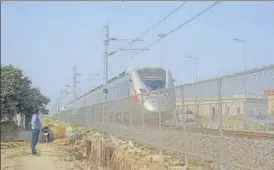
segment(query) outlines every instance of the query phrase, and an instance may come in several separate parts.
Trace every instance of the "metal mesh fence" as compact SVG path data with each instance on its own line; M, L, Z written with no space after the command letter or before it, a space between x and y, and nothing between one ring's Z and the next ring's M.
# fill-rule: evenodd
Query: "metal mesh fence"
M92 128L110 134L123 137L128 138L160 148L174 150L182 152L184 161L186 165L190 161L195 160L212 169L258 169L271 170L274 166L274 143L273 139L274 127L274 91L268 89L274 89L274 65L258 69L194 83L182 85L168 90L156 91L146 94L142 94L108 102L85 106L75 110L67 110L57 114L57 119L72 124L78 124L86 128ZM151 104L158 108L154 111L147 109ZM168 111L167 106L172 106ZM152 104L152 101L157 101Z

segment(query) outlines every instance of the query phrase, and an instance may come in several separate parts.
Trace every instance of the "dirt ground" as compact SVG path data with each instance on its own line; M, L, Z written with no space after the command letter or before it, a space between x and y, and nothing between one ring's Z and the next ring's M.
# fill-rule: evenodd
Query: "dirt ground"
M32 156L31 153L30 142L16 142L10 137L8 142L1 141L1 170L36 170L40 169L45 170L100 170L119 169L128 170L136 168L146 170L183 170L184 168L180 159L174 159L170 156L166 156L164 164L159 161L159 156L158 152L151 148L138 146L134 147L113 137L104 140L105 152L102 160L98 160L99 152L99 137L101 140L101 134L95 131L91 131L83 133L82 138L74 139L66 137L67 131L67 125L53 120L49 120L42 122L48 125L50 121L52 125L51 129L54 135L55 140L47 145L46 143L38 143L37 147L38 156ZM200 166L196 165L189 169L201 170ZM99 161L106 168L98 167L98 166ZM203 168L201 169L205 170L207 169Z
M37 169L46 170L76 170L89 169L85 165L83 161L75 158L78 154L81 158L82 154L79 150L79 153L75 153L75 148L73 151L73 146L68 144L68 140L65 136L65 127L53 127L54 132L57 139L52 143L47 144L45 143L38 143L36 147L39 156L32 156L31 151L30 142L22 141L14 141L14 137L16 133L23 130L19 128L13 124L7 123L9 124L1 124L1 170L39 170Z
M39 169L44 170L77 170L88 169L79 162L75 161L71 161L69 152L70 146L65 146L67 147L65 150L64 146L58 146L57 144L51 143L48 145L44 143L37 144L37 150L39 154L38 156L32 156L30 150L30 142L13 143L9 142L10 143L1 143L1 170L35 170Z

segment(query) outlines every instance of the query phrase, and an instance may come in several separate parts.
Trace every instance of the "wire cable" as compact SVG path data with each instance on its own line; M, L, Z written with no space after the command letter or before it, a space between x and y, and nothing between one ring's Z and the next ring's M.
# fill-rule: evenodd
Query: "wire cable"
M108 25L111 21L112 19L116 17L116 16L122 8L124 4L124 1L122 1L119 6L113 13L109 18L104 25ZM103 29L104 31L104 26L102 26L99 33L102 33ZM97 36L97 35L98 34L94 35Z
M141 34L134 39L123 46L113 51L117 51L120 50L133 43L137 41L143 37L148 33L154 29L156 27L162 23L168 18L174 14L176 12L182 8L187 2L186 0L185 2L183 2L178 6L174 9L167 15L160 20L154 24L149 28L147 29Z
M151 43L146 47L145 48L151 47L152 46L168 36L169 36L175 32L180 29L184 26L190 23L195 20L195 19L203 14L208 11L215 6L220 3L220 1L216 1L216 2L200 12L186 21L181 24L168 32L163 35L165 36L161 36L153 42ZM129 59L131 59L139 54L144 51L146 50L141 50L143 51L139 51L130 56Z
M111 21L112 19L116 17L116 16L122 8L123 7L125 2L123 0L118 7L111 16L110 16L105 25L108 25ZM100 75L101 77L102 69L101 71L101 66L103 63L104 59L102 57L99 67L99 73L97 73L99 77ZM101 30L101 33L103 31L104 27L104 25Z
M119 6L109 18L105 25L108 25L111 21L112 19L116 17L116 16L120 10L120 8L121 10L124 4L124 1L122 1Z

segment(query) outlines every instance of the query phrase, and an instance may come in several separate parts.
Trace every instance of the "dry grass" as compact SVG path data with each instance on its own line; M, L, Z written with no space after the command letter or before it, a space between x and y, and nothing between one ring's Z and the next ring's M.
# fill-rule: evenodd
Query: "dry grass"
M49 126L47 125L51 124L52 121L49 119L47 119L43 121L42 124L43 128L45 126Z
M18 141L14 142L1 142L1 149L16 148L20 148L26 146L27 146L31 143L29 142L21 142Z
M66 124L58 123L54 120L46 119L48 120L44 120L42 123L43 126L46 126L51 125L50 130L51 128L51 130L54 135L55 139L61 139L66 137L66 130L68 126Z

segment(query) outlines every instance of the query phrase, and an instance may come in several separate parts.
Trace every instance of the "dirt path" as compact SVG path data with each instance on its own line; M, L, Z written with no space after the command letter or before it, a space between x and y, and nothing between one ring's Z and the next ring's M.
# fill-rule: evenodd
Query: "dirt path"
M77 164L77 162L75 161L71 161L69 157L69 153L63 147L62 150L59 146L52 143L48 145L44 144L38 144L37 149L39 156L31 156L30 154L30 150L29 143L25 143L23 144L21 143L20 147L15 147L3 149L1 147L1 170L57 170L77 170L88 169L86 168L81 168L81 165Z

